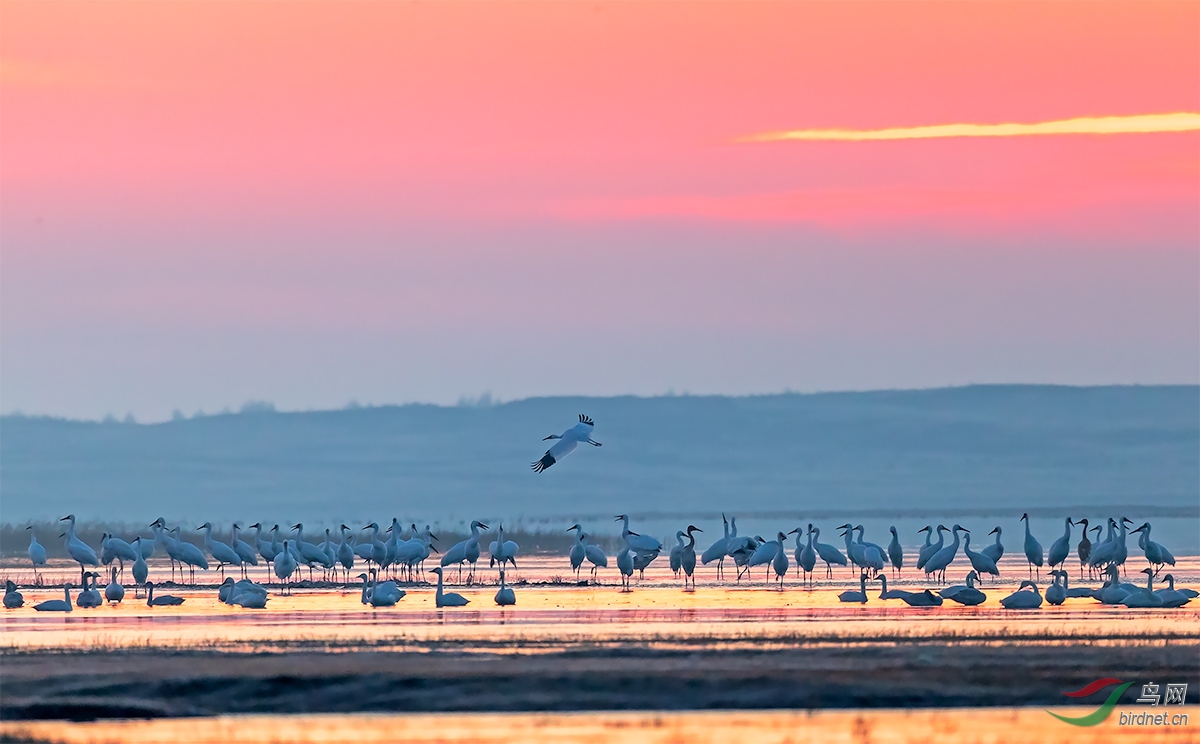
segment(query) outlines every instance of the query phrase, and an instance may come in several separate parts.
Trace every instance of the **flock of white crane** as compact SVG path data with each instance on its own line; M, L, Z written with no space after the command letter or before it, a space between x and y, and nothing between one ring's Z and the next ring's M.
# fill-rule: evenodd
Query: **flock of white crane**
M251 608L266 606L268 589L246 578L248 566L257 566L261 557L287 594L297 574L307 567L310 581L315 570L347 582L359 560L368 568L356 577L362 581L361 603L375 607L395 606L406 594L396 580L419 581L437 540L428 524L421 532L413 522L407 535L396 517L385 531L375 521L362 528L362 541L343 523L337 538L326 528L322 543L306 541L302 522L292 525L293 538L276 524L268 530L260 523L250 525L252 536L233 523L230 543L214 538L212 523L202 524L204 549L182 538L178 525L170 528L161 517L150 524L153 540L139 536L130 542L108 533L102 536L100 555L76 535L75 515L66 516L65 551L80 567L83 589L73 603L82 608L122 602L125 590L118 580L129 562L137 590L144 588L149 606L179 605L183 598L155 593L146 561L160 549L169 558L172 581L177 565L182 579L185 565L194 584L196 569L209 570L209 555L222 573L226 567L240 568L243 579L224 578L217 597L227 604ZM987 597L975 584L983 576L999 577L998 564L1005 551L999 525L988 533L996 538L978 551L971 550L971 531L959 525L926 525L915 568L942 585L961 548L971 567L964 585L916 592L887 588L886 569L899 576L906 557L895 525L887 548L865 540L863 525L847 523L838 526L846 551L820 541L820 530L812 524L776 534L775 540L739 535L735 518L722 515L724 534L696 557L696 534L704 531L693 524L675 534L677 544L668 551L670 567L688 591L695 591L695 567L716 563L716 579L722 579L727 559L734 563L739 582L757 566L765 566L766 579L782 589L789 570L788 538L795 534L794 562L810 589L818 560L824 563L828 579L837 565L858 573L859 589L840 593L842 602L866 603L868 580L881 582L880 600L899 599L912 606L939 606L947 599L965 605L980 605ZM1149 521L1129 532L1130 519L1108 519L1105 539L1093 542L1091 533L1104 531L1100 525L1090 526L1087 519L1064 519L1064 531L1046 553L1032 533L1025 513L1023 549L1030 575L1017 591L999 601L1007 609L1040 608L1043 598L1034 579L1048 563L1052 580L1043 597L1051 605L1086 596L1105 604L1132 607L1180 607L1197 595L1194 590L1175 588L1173 575L1165 575L1169 588L1152 588L1160 570L1177 562L1168 549L1152 540ZM488 524L472 521L469 536L440 555L435 598L438 607L463 606L470 600L444 589L444 567L457 566L460 583L464 564L469 565L468 582L472 581ZM662 541L630 530L629 516L622 514L621 548L615 557L623 591L629 591L634 572L641 574L665 550ZM595 422L582 413L573 427L543 440L557 440L531 468L540 474L569 454L581 443L602 446L591 438ZM506 581L505 568L517 566L518 544L505 538L502 524L487 550L490 566L499 568L500 588L494 599L501 606L516 604L515 593ZM579 523L566 530L577 533L568 557L577 579L585 561L594 580L609 558ZM1128 557L1127 536L1135 533L1148 565L1146 587L1120 582L1120 574ZM1072 527L1083 526L1075 551L1080 563L1080 578L1099 572L1105 581L1099 588L1070 588L1066 563L1071 555ZM68 582L62 600L49 600L33 607L40 611L71 611L73 605ZM28 555L36 571L46 564L46 553L31 528ZM102 599L97 584L100 574L86 569L116 562ZM21 607L25 600L9 580L3 600L6 608Z

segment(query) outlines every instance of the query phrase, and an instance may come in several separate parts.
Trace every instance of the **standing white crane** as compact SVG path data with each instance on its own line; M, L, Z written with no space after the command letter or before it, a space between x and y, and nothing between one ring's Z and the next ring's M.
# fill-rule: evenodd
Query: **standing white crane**
M504 539L503 526L501 522L498 529L497 539L489 543L489 566L492 567L499 563L502 571L506 562L509 563L516 569L515 557L519 550L519 545L514 541Z
M218 563L218 570L223 574L224 565L241 566L242 560L238 553L229 545L212 537L212 527L211 522L207 522L196 529L197 531L205 530L204 538L206 547L211 555Z
M614 517L615 521L623 521L622 537L634 553L633 557L635 568L644 574L644 570L659 554L663 548L662 543L655 538L630 531L629 526L629 516L624 514Z
M580 524L576 523L565 531L569 532L576 531L576 540L569 553L569 558L572 569L576 576L576 580L578 581L581 566L586 557L586 549L583 537L584 532Z
M290 550L289 541L285 539L282 544L282 548L275 557L273 571L282 583L283 593L287 594L290 593L290 578L298 567L298 562L296 561L294 553Z
M113 604L119 604L124 598L125 591L121 584L117 581L117 568L111 568L111 581L106 587L104 593L105 600ZM136 558L141 559L140 552Z
M814 546L813 537L813 527L811 522L808 526L806 543L802 548L801 540L804 535L800 528L796 528L796 550L794 555L797 566L802 570L802 581L807 582L811 587L812 576L817 556Z
M35 580L39 575L37 569L46 565L47 560L45 548L38 542L32 524L25 529L30 531L31 536L27 554L34 568Z
M87 587L86 571L85 566L99 566L99 559L93 549L77 537L75 530L76 519L74 514L70 514L58 521L69 521L65 537L65 547L70 557L80 565L83 586Z
M588 562L592 564L591 575L592 573L592 579L598 582L598 568L608 568L608 559L604 551L600 546L586 542L588 536L586 532L582 532L580 538L584 543L585 553L585 557Z
M1085 518L1076 521L1083 526L1083 528L1080 540L1077 546L1077 552L1080 562L1080 579L1084 579L1084 568L1088 568L1089 576L1092 572L1088 565L1093 545L1089 535L1090 530L1089 521ZM1099 525L1094 529L1099 530Z
M903 549L899 541L897 529L894 525L889 528L892 536L891 540L887 548L887 556L894 572L897 577L900 573L903 566Z
M328 554L317 545L304 540L303 523L296 523L291 529L297 533L294 546L301 559L308 566L311 582L314 565L319 565L326 569L331 568L333 563Z
M458 564L459 568L459 583L461 583L462 564L467 561L472 565L468 578L469 583L473 577L474 569L480 555L479 542L481 531L490 529L487 525L476 520L470 524L471 534L467 539L457 543L445 552L440 561L440 567Z
M241 527L235 522L232 526L232 539L231 546L241 559L242 573L244 579L246 576L246 565L258 566L258 562L257 549L239 538Z
M998 568L995 562L984 553L972 551L970 547L970 534L968 530L964 536L964 552L976 573L978 579L983 573L987 573L997 577L999 576Z
M923 569L925 564L929 559L942 545L935 546L931 543L933 530L931 525L927 525L918 531L918 534L925 532L925 544L918 549L918 559L915 567L919 570Z
M970 532L956 523L951 529L953 539L951 545L945 547L936 552L925 564L924 570L927 577L933 574L937 574L940 581L944 581L945 571L954 559L960 546L959 532ZM943 526L939 524L939 535Z
M1002 528L998 525L987 534L996 534L995 542L985 546L981 549L980 553L988 558L998 565L999 562L1004 553L1004 547L1001 542Z
M713 561L718 561L717 570L717 577L718 581L722 577L723 567L723 562L727 554L728 546L728 542L731 532L729 522L724 513L722 513L724 536L711 544L702 554L700 559L702 564L706 565Z
M821 543L819 539L820 535L820 529L810 525L810 529L814 537L813 545L821 560L826 563L827 569L827 578L832 579L832 565L847 566L848 564L846 557L834 546L829 544Z
M135 581L135 597L139 596L140 586L144 584L148 578L148 566L141 552L141 545L143 538L139 535L133 543L138 550L138 559L134 562L131 570Z
M674 576L678 578L682 565L682 557L684 545L685 532L682 530L678 530L675 535L677 541L677 545L672 547L669 553L669 566Z
M1151 540L1151 526L1148 521L1131 532L1140 533L1138 544L1154 571L1155 575L1166 565L1175 566L1176 562L1175 558L1169 550L1160 544Z
M627 592L631 591L630 580L634 571L634 552L627 542L625 546L617 553L617 566L621 576L622 588L622 592Z
M1064 519L1064 534L1053 542L1047 554L1047 561L1052 570L1057 565L1060 569L1070 553L1070 548L1071 528L1074 524L1072 518L1068 517ZM1046 595L1048 602L1051 595L1050 588L1047 588ZM1061 602L1052 602L1052 604L1061 604Z
M686 531L688 543L682 547L680 558L680 567L684 574L685 590L687 589L688 580L690 579L692 584L692 591L695 587L694 571L696 566L695 539L694 532L703 532L703 530L693 525L689 525Z
M584 414L579 414L579 423L559 435L549 435L541 441L559 440L547 450L540 460L531 464L534 472L541 473L571 453L579 443L586 443L598 447L603 445L590 437L595 426L593 420Z
M1038 575L1037 579L1040 580L1040 568L1043 564L1044 560L1043 550L1040 543L1033 537L1030 530L1028 514L1024 512L1021 519L1025 524L1024 550L1029 566L1029 572L1032 579L1034 566L1038 568ZM1037 586L1033 585L1034 592L1037 592ZM1038 605L1040 606L1040 594L1038 594L1039 601Z

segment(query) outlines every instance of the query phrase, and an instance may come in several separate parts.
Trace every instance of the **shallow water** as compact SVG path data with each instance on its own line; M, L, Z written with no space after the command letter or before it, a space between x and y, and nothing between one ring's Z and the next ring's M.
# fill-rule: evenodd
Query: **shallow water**
M712 568L705 568L696 590L684 592L661 558L629 592L621 592L611 569L601 585L576 586L564 558L536 557L523 560L520 570L508 572L519 604L504 609L494 605L495 572L480 567L477 577L486 583L447 587L472 600L468 607L436 609L433 587L423 583L407 586L408 593L396 607L375 609L361 604L359 589L349 586L294 589L289 596L272 586L267 610L247 610L218 603L214 586L159 587L159 592L185 597L182 606L150 608L128 588L123 604L63 613L37 613L30 608L36 601L63 596L60 588L24 589L26 607L0 613L5 649L14 650L40 648L100 648L129 646L194 647L241 650L269 647L399 648L448 643L491 651L518 643L523 652L580 643L619 642L733 644L745 639L816 643L947 638L973 642L1024 640L1051 642L1073 639L1121 641L1196 636L1200 629L1200 601L1179 609L1143 610L1104 606L1088 598L1030 611L1008 611L998 604L1025 574L1024 564L1005 558L1001 572L1019 577L981 586L990 597L979 607L962 607L948 601L941 607L912 608L897 600L879 601L879 583L868 583L869 602L864 605L838 602L838 593L858 585L844 568L808 589L793 581L780 591L763 582L760 568L754 580L716 582ZM1181 559L1174 572L1181 587L1200 584L1200 558ZM42 573L45 581L64 581L76 571L60 562ZM934 585L913 576L892 584L909 590ZM170 574L164 563L154 563L151 578ZM262 581L263 567L251 574Z
M312 744L395 742L414 744L460 741L503 744L538 742L602 742L606 744L720 744L751 739L757 744L909 744L954 740L958 744L1093 742L1102 741L1158 743L1197 741L1200 736L1200 706L1171 706L1171 713L1188 715L1188 726L1121 726L1118 710L1096 727L1078 727L1066 724L1035 708L937 709L846 711L752 711L537 714L471 714L247 716L82 723L43 722L0 725L0 732L67 744L153 744L161 742L188 742L195 744L283 743ZM1075 717L1092 712L1090 707L1056 707L1058 713Z

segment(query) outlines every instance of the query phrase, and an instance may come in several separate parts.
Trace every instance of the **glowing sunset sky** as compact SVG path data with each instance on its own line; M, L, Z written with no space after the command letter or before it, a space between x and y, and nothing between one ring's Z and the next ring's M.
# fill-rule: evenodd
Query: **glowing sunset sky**
M269 399L286 409L421 400L445 402L487 390L502 398L569 393L756 392L1001 382L1198 382L1200 363L1200 3L828 3L283 3L23 3L0 3L0 407L91 418L130 410L145 420Z

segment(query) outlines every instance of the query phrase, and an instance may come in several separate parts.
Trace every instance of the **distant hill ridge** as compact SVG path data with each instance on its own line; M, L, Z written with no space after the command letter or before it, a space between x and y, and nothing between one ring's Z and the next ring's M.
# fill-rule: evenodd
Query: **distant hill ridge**
M163 514L221 520L271 514L326 523L394 513L443 522L484 514L536 519L637 511L661 514L717 513L735 507L755 513L846 510L906 514L945 511L1015 510L1143 504L1166 509L1193 509L1200 498L1200 386L1088 386L999 385L918 390L746 396L578 397L536 398L482 406L403 405L289 413L257 411L148 424L101 423L18 416L0 418L3 522L56 517L73 510L81 519L138 520ZM594 417L600 449L585 448L539 476L528 467L547 448L540 438L570 426L581 412Z

